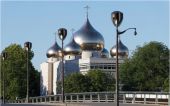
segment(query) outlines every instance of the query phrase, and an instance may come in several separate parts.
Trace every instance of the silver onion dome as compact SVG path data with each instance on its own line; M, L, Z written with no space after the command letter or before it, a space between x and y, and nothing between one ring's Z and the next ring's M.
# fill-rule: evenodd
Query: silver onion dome
M121 41L119 38L118 47L118 57L122 57L125 58L123 57L128 57L129 50L128 49ZM110 55L113 57L116 57L116 45L112 47L110 51Z
M81 54L81 49L79 45L75 42L73 38L72 38L70 43L67 44L64 48L64 54L66 55L70 54L68 55L77 55Z
M104 58L108 58L109 57L109 53L107 49L103 48L103 50L101 52L101 57Z
M61 47L57 44L56 40L55 42L47 51L46 55L48 58L53 57L57 58L62 56L62 52Z
M102 35L97 31L93 28L88 19L87 17L87 20L83 26L76 32L74 34L74 39L77 44L80 45L81 49L84 50L94 50L101 51L103 49L104 45L104 39Z

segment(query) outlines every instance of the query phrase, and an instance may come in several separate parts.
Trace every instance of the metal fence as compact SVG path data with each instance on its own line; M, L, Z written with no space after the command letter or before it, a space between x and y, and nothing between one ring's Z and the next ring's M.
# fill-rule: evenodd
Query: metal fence
M151 104L157 104L168 105L168 101L170 96L170 93L164 92L120 92L119 97L120 103L134 103ZM70 103L77 102L83 102L87 103L98 102L114 102L115 98L115 93L113 92L86 92L84 93L69 93L65 94L65 102L67 103L72 102ZM29 100L30 103L58 103L62 102L60 93L57 95L40 96L36 97L30 97ZM23 99L19 99L15 101L9 101L7 102L14 103L25 103L25 98Z

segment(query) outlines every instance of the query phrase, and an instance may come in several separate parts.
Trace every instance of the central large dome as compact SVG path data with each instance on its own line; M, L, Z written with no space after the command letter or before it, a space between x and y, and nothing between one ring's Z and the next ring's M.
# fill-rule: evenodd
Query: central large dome
M79 44L82 50L88 50L101 51L103 49L104 45L104 39L102 35L97 31L93 28L88 19L87 17L87 20L83 26L76 32L74 34L74 39L77 44Z

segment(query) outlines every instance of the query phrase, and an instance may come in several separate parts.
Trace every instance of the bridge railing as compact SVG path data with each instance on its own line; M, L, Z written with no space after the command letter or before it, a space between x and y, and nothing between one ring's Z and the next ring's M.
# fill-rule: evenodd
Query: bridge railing
M120 92L119 97L120 103L134 103L151 104L157 104L168 105L168 99L170 95L170 93L164 92ZM115 92L86 92L82 93L66 93L64 97L65 98L65 102L114 102L115 98ZM59 94L57 95L40 96L36 97L30 97L29 100L30 103L41 103L45 102L54 103L58 103L62 101L61 98L61 94ZM25 101L25 99L19 99L15 101L9 101L11 104L11 102L18 103L24 103Z

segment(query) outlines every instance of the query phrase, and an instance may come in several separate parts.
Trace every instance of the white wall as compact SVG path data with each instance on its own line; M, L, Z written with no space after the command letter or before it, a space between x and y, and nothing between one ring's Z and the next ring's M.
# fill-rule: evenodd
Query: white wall
M47 95L48 87L48 63L46 62L42 62L44 63L40 64L41 76L40 80L41 84L40 82L41 89L40 87L40 95Z

